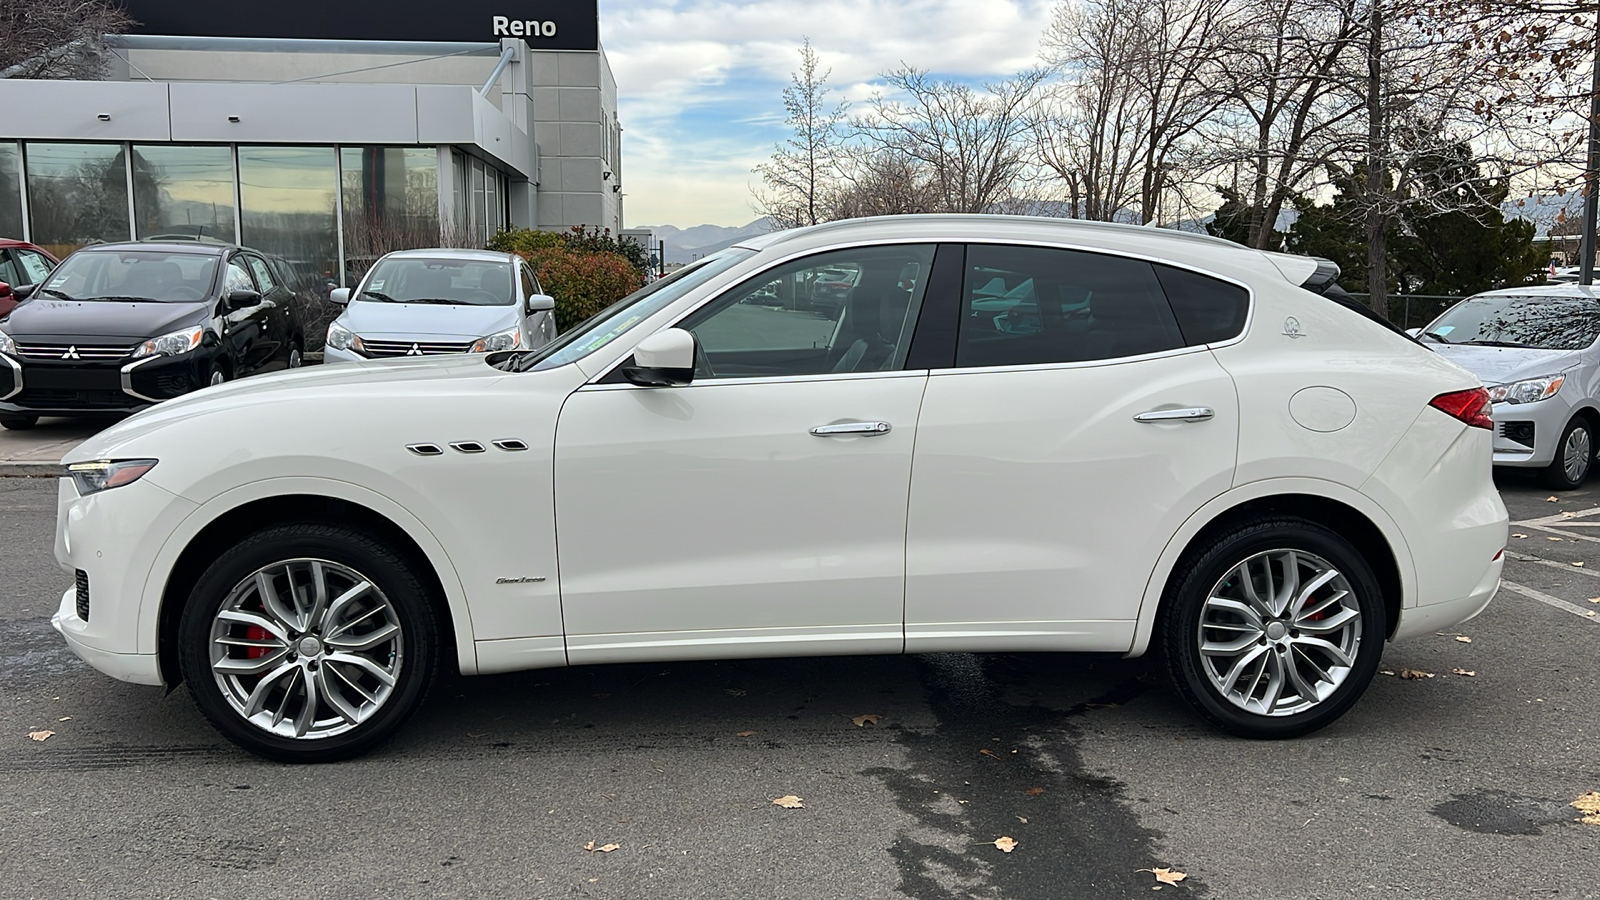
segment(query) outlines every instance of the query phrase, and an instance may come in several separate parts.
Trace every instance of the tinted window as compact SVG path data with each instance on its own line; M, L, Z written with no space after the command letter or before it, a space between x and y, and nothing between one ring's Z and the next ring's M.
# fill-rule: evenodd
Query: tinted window
M1185 345L1152 264L1142 261L1070 250L974 244L968 247L962 306L963 315L956 364L965 367L1086 361L1126 357L1178 348Z
M540 289L529 268L525 266L519 266L520 275L524 297L528 297L541 293Z
M238 257L228 262L224 292L229 293L239 290L256 290L251 278L245 267L242 257Z
M1445 343L1527 347L1543 349L1573 350L1588 347L1600 336L1600 302L1589 298L1533 296L1493 296L1469 299L1453 307L1424 329L1427 338Z
M1190 271L1157 264L1154 268L1178 323L1187 346L1223 341L1238 336L1243 330L1249 304L1249 294L1244 288Z
M902 367L935 250L934 244L853 248L814 255L769 270L733 288L685 319L681 327L694 332L703 351L696 375L703 378L790 376L895 370Z
M20 277L20 268L13 256L13 251L0 249L0 281L13 286L26 283Z

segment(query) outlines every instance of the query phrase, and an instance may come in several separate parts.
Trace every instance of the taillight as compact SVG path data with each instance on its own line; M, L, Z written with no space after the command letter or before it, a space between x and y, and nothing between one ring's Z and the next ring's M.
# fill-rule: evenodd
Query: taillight
M1485 388L1480 387L1472 389L1442 394L1432 399L1429 405L1472 427L1493 430L1492 407L1488 392Z

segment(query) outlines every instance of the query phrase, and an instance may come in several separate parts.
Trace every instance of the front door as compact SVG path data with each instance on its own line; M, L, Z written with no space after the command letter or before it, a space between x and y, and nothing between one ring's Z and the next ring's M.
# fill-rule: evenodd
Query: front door
M1204 343L1242 329L1249 296L1238 286L1145 261L1068 250L976 244L968 247L955 366L932 372L919 422L908 532L906 650L1128 650L1151 566L1168 539L1192 512L1230 487L1237 456L1238 408L1234 385Z
M569 661L573 663L620 661L638 656L679 658L900 652L902 648L906 513L914 435L927 372L903 369L907 345L933 255L932 245L903 245L830 252L778 266L709 301L679 325L695 333L702 352L694 384L650 389L607 377L573 394L562 409L556 436L556 505L560 583ZM812 294L824 271L849 271L853 286L836 302L815 305Z

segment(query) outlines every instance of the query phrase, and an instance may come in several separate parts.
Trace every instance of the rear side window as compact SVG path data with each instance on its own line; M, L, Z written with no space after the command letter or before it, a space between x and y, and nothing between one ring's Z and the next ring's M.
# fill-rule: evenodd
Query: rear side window
M1249 307L1249 293L1242 287L1190 271L1163 265L1154 265L1155 271L1178 322L1186 346L1220 342L1236 337L1242 332Z
M1152 264L1138 260L1072 250L999 245L977 244L968 247L962 304L962 319L956 361L958 367L1017 365L1089 361L1128 357L1180 348L1186 343Z

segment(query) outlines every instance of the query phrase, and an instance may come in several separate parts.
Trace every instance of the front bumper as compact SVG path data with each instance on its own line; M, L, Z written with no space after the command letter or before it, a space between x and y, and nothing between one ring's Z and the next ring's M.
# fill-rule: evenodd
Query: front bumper
M1493 463L1497 466L1542 468L1549 465L1555 457L1559 440L1574 411L1559 393L1554 397L1540 402L1521 404L1499 403L1494 408L1495 429L1493 443Z
M132 683L156 686L163 685L158 658L155 654L119 653L103 650L84 642L84 634L89 625L76 615L75 588L69 588L63 595L59 609L51 618L51 624L63 637L71 650L80 658L97 670L116 679Z
M0 354L0 412L30 415L73 415L116 414L134 412L205 386L214 354L199 351L175 357L154 356L130 361L125 359L106 362L79 363L16 358Z

